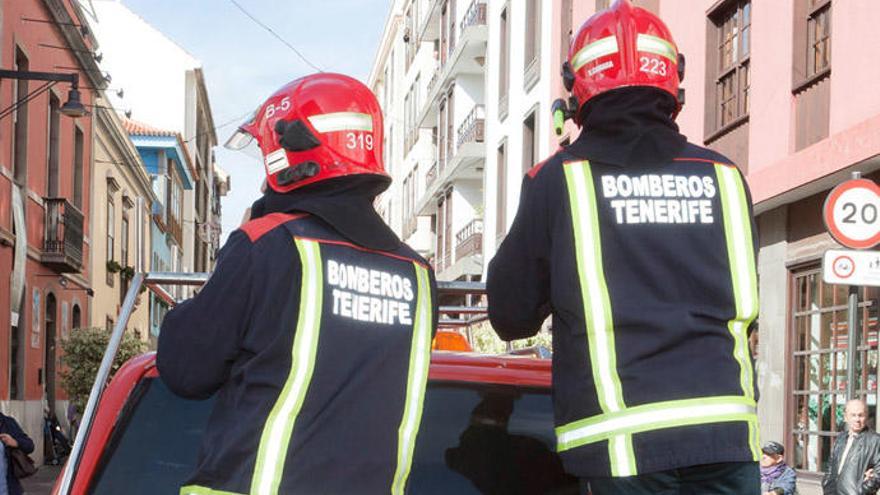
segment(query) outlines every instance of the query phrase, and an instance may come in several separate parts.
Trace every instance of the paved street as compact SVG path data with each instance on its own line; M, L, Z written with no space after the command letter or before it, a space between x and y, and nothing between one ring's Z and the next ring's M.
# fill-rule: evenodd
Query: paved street
M61 466L41 466L35 475L29 478L22 480L22 482L26 495L46 495L50 494L51 490L54 485L55 481L61 470Z

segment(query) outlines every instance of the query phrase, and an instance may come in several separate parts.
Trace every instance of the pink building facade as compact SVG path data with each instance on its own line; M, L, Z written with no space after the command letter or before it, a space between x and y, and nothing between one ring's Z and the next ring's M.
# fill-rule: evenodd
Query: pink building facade
M848 287L823 284L820 262L823 251L838 247L825 230L820 214L824 200L831 188L857 171L876 181L880 167L880 69L872 42L880 16L880 3L869 0L658 0L633 2L654 11L670 26L680 51L687 57L686 104L677 122L690 141L719 150L741 165L751 187L760 239L759 268L761 298L758 338L753 341L761 396L759 406L763 441L774 440L784 443L788 460L799 472L801 494L820 493L819 482L834 437L841 427L846 388L847 313L846 298ZM860 290L857 390L869 405L872 417L877 416L878 324L879 290L869 288ZM554 0L552 47L561 60L565 37L608 1L580 2ZM553 91L562 94L561 82L554 69Z

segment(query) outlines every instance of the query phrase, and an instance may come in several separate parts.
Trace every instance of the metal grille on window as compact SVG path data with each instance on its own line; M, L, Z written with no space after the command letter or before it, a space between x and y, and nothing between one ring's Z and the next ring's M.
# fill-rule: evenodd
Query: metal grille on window
M848 286L823 284L819 266L795 271L792 276L793 310L791 315L792 351L789 362L793 388L789 410L790 444L787 448L788 457L794 468L814 472L824 472L836 434L844 429L843 412L846 400L847 378L847 354L850 348L848 340L847 307ZM877 400L878 328L878 303L880 288L862 288L860 292L858 340L856 349L859 365L856 374L856 394L869 404L869 417L875 417Z

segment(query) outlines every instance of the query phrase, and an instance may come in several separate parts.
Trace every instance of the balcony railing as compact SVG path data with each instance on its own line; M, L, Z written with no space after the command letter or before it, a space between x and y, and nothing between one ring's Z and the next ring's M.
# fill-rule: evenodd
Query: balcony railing
M464 32L469 27L477 25L486 25L487 21L487 5L485 2L474 0L470 5L465 15L460 24L460 32Z
M41 262L59 273L68 273L81 271L83 256L83 214L65 198L44 198L45 204L45 226L43 251L41 257Z
M435 67L432 78L430 80L427 86L427 94L432 94L432 92L435 87L440 80L442 71L442 69L439 65ZM432 104L434 103L429 103Z
M464 144L472 142L483 143L485 134L485 117L484 105L480 104L475 106L468 115L459 127L457 131L457 148L459 148Z
M429 168L426 173L426 177L425 181L426 185L426 189L436 180L439 172L438 167L438 163L436 160Z
M465 257L481 253L482 249L482 240L483 224L482 219L475 219L470 222L456 234L456 261L460 260Z
M464 33L467 28L479 25L486 25L487 17L487 7L486 3L480 1L474 0L470 5L462 20L459 25L459 36L455 36L454 33L450 40L449 44L448 53L453 53L456 44L458 40Z

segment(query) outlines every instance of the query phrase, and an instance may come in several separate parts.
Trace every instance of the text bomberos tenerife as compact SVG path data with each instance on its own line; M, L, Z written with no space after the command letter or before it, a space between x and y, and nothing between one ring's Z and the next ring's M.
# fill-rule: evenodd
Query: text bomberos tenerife
M409 278L379 270L341 263L328 258L327 263L327 282L333 287L333 314L359 321L392 325L397 324L412 325L412 314L410 304L414 297L413 282Z
M712 201L717 192L714 180L711 176L702 176L696 175L684 176L668 174L646 174L634 177L623 175L602 175L601 180L603 197L608 199L617 224L710 224L714 222L714 215Z

